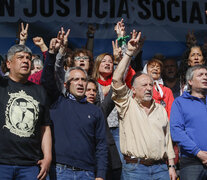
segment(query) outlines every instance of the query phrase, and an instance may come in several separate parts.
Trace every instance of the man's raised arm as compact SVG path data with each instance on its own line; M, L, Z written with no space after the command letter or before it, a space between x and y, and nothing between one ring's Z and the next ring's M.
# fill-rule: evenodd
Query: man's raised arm
M114 70L113 79L113 84L115 88L119 88L120 87L124 84L124 80L123 79L124 73L127 67L127 66L131 60L131 59L139 50L139 41L141 36L141 32L137 33L134 29L132 33L132 38L130 39L128 43L127 50L121 61L119 63L115 71Z

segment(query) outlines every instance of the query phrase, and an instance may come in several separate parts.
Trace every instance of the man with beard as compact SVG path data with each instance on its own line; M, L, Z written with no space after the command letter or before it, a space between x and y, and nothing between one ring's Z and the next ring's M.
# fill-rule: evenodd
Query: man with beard
M123 58L114 72L112 85L113 91L112 99L114 100L120 117L120 145L121 151L124 156L124 160L122 172L123 179L161 179L165 180L170 178L174 180L176 179L176 175L174 167L174 162L173 158L175 157L169 130L169 123L166 111L162 105L155 103L152 97L153 81L149 75L141 73L137 73L132 80L132 86L133 98L129 95L127 87L123 80L123 76L127 66L131 59L139 49L139 41L141 33L138 34L133 30L132 38L128 43L127 50ZM169 163L168 168L166 163L167 159Z

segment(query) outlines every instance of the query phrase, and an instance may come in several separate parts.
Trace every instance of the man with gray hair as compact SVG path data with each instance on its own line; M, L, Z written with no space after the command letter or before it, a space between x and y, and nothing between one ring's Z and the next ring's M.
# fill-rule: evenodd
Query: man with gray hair
M134 179L132 180L141 179L160 179L158 180L176 179L176 175L174 167L174 162L173 158L175 157L170 135L168 118L166 111L162 105L158 104L152 99L153 81L149 75L141 73L137 73L132 80L132 88L133 96L131 97L128 93L127 87L123 80L123 76L127 66L130 62L131 58L136 54L139 49L139 40L141 33L138 34L133 30L132 38L128 43L127 51L118 65L114 73L112 86L113 90L112 98L114 101L120 117L120 148L125 160L122 167L122 171L123 179L125 180ZM166 163L167 159L169 163L169 171Z
M88 80L86 71L79 67L74 67L67 71L65 75L65 81L64 85L66 89L66 93L64 94L57 88L54 75L54 68L57 49L55 49L58 40L55 38L51 40L50 45L42 75L41 82L47 90L52 100L52 105L50 110L50 114L53 124L54 139L53 162L50 174L50 178L53 180L72 179L87 180L92 179L101 180L105 179L105 177L107 166L107 151L105 125L104 117L102 111L96 106L87 102L85 95L86 88Z
M172 106L171 110L170 125L172 138L174 142L177 142L180 147L181 154L180 165L180 178L183 180L189 180L193 179L197 180L203 179L207 179L207 132L206 134L207 126L206 91L207 91L207 67L202 65L198 65L188 68L186 75L186 81L188 84L188 92L184 92L183 95L175 99Z
M9 77L0 77L0 97L1 101L0 106L0 179L4 180L9 179L27 180L30 179L34 180L39 179L44 180L49 169L52 158L52 152L50 124L51 124L49 116L49 106L46 93L43 87L33 84L27 80L31 70L31 57L32 53L30 49L23 45L14 45L8 51L6 64L9 71Z

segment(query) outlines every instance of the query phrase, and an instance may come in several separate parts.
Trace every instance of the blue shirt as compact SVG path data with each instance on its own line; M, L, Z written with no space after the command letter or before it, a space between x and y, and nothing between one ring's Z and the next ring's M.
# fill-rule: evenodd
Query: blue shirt
M197 154L200 150L207 151L207 108L206 104L202 99L195 97L191 95L187 92L184 92L182 96L176 98L172 104L170 120L170 125L171 135L174 142L177 142L180 147L181 151L181 156L188 157L193 157L197 155ZM206 98L205 101L206 102Z

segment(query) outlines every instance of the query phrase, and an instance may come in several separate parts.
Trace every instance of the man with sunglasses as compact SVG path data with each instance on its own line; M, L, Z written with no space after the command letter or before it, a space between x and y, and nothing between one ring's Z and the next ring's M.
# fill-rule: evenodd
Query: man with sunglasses
M50 110L50 114L53 124L54 147L53 152L53 165L51 169L50 176L51 179L81 179L85 180L89 179L104 180L107 166L107 149L105 133L105 123L103 113L99 108L92 104L87 102L85 95L86 88L88 80L86 71L79 67L74 67L67 71L65 75L65 81L64 85L66 89L66 94L62 96L55 84L54 71L54 65L56 56L53 44L57 43L58 40L55 38L51 40L49 53L48 53L42 75L42 83L47 90L52 100L52 105Z

